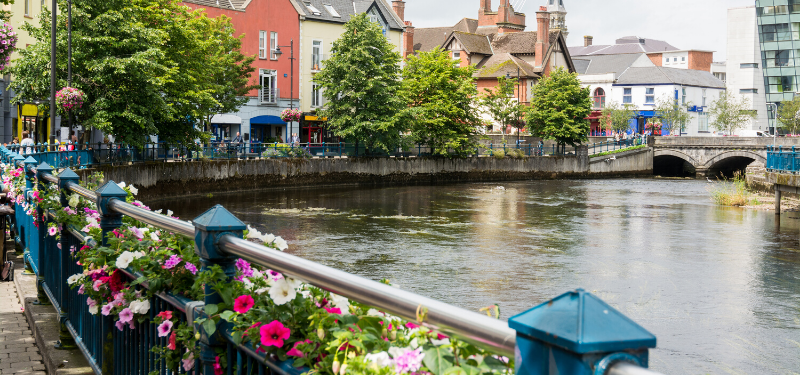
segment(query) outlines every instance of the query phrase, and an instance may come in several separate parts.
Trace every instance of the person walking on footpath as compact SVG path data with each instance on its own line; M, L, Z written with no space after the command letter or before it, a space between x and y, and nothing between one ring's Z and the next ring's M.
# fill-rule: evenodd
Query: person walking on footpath
M23 153L26 154L32 154L33 152L33 148L31 147L35 145L35 144L33 140L29 137L29 132L27 131L23 131L22 135L23 139L20 144L23 148Z
M231 142L231 144L235 146L237 153L237 154L241 152L243 140L239 132L237 132L235 137L234 138Z
M292 133L290 141L294 146L299 146L300 142L299 135L298 137L297 133Z

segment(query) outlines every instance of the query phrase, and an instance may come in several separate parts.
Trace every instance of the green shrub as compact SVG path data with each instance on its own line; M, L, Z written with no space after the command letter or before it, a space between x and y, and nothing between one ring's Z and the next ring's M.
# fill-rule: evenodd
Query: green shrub
M722 183L710 189L713 201L719 205L740 207L748 205L751 201L751 194L747 188L745 176L737 171L732 180L725 179ZM757 198L753 201L757 202Z
M495 150L497 151L493 151L493 155L491 155L497 159L501 159L505 158L506 154L505 151L501 150Z
M518 159L522 159L526 157L526 156L523 150L519 149L513 149L508 151L506 155L511 158Z

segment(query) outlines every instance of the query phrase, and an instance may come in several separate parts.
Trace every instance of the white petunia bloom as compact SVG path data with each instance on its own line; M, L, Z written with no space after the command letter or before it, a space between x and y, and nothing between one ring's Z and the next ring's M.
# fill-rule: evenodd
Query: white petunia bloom
M99 311L99 306L97 305L93 305L88 308L88 312L92 315L97 315Z
M255 279L261 279L263 278L263 274L259 271L254 269L252 271L252 275L251 277Z
M135 259L139 259L145 256L146 255L145 252L141 251L136 251L138 252L134 252L133 255Z
M433 339L431 341L434 346L448 345L450 342L449 338L446 338L441 340Z
M159 237L158 236L155 232L151 232L150 235L151 240L155 242L159 241Z
M342 312L345 313L350 310L349 309L349 300L345 297L337 295L332 293L331 296L333 303L334 306L341 309Z
M280 237L276 237L274 241L274 243L280 251L283 251L287 249L288 247L288 245L286 241Z
M375 353L370 353L365 356L365 359L371 362L376 364L380 367L391 367L394 363L394 362L387 352L383 352Z
M126 187L126 183L125 182L121 182L117 184L119 185L118 186L123 189Z
M270 244L275 240L275 236L271 234L264 234L261 238L262 242L267 243L265 244Z
M284 278L286 281L291 287L296 289L300 287L302 283L300 280L284 275Z
M246 239L260 239L262 236L261 232L260 232L256 229L248 225L247 228L248 233L246 237Z
M283 279L276 282L271 286L269 290L269 294L273 301L277 305L283 305L288 302L293 300L296 296L296 292L294 288Z
M161 209L154 211L154 213L159 214L161 214L163 210Z
M260 295L264 293L269 291L270 288L262 288L255 290L254 294Z
M135 259L134 254L128 251L125 251L118 257L115 264L118 269L123 269L128 267L131 262Z
M388 352L392 357L393 358L397 358L397 357L405 352L410 349L395 347L391 347L388 351Z
M173 211L169 210L167 210L167 216L168 216L172 217L173 215Z
M367 311L367 316L384 317L385 314L373 308L372 308Z
M255 285L247 278L243 278L242 281L246 290L251 290L253 289Z
M68 205L72 207L77 207L77 206L80 202L80 197L76 194L72 194L69 199L68 201Z
M147 300L137 300L130 303L129 308L133 313L140 314L145 314L149 311L150 307L150 302Z
M80 281L84 276L83 274L77 274L70 276L67 281L69 285L72 285Z
M133 186L135 185L130 185L129 188L131 192L133 195L137 195L138 193L138 189Z

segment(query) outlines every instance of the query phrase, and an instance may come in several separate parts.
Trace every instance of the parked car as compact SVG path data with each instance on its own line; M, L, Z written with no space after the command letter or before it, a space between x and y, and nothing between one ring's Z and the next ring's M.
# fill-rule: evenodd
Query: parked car
M738 136L743 137L771 137L771 135L764 131L758 130L747 129L743 129L738 132Z

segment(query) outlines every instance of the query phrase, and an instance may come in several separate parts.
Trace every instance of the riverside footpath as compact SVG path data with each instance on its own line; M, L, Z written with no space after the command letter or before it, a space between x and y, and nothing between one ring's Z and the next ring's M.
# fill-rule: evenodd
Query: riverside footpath
M37 346L23 309L23 305L14 282L0 282L0 332L0 375L22 374L45 374L45 367L42 361L42 357ZM14 259L17 270L15 276L26 277L21 275L22 258Z

